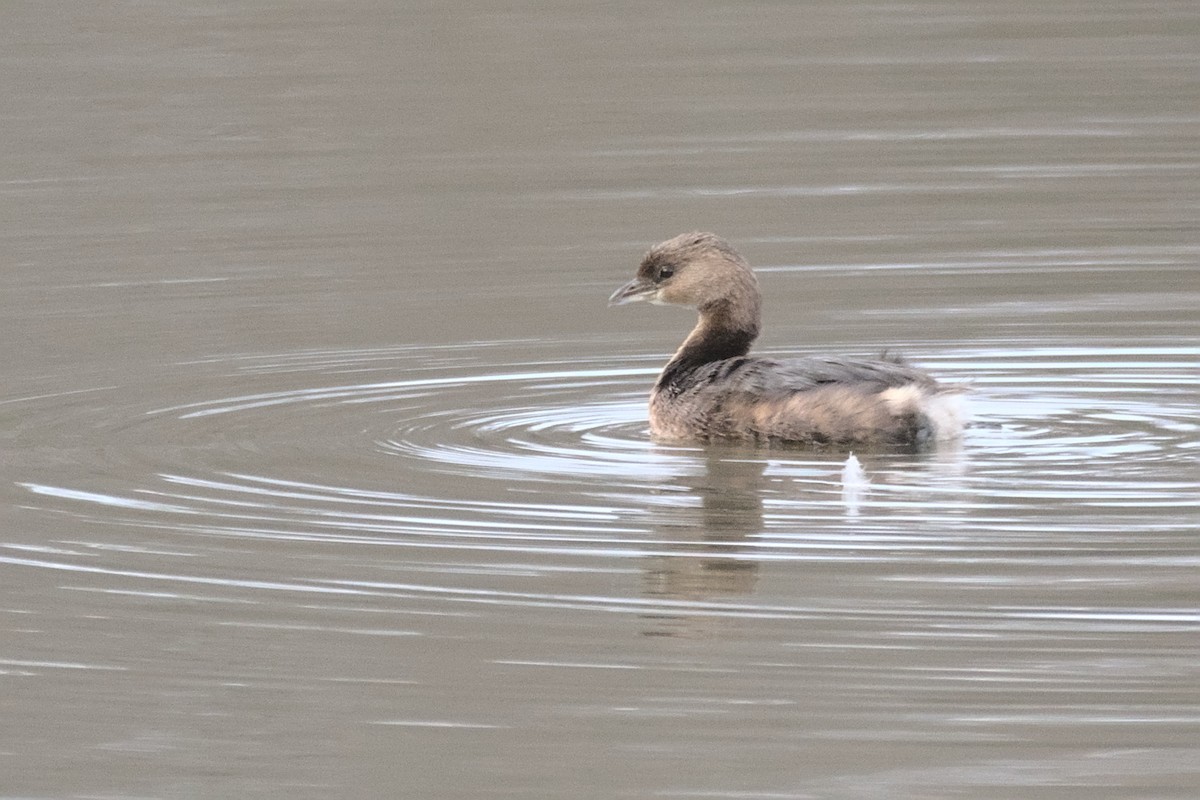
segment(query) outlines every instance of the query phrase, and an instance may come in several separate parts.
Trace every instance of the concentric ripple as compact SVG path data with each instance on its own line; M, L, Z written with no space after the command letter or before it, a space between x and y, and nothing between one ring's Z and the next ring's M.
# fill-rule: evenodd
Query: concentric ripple
M1028 552L1033 534L1045 544L1042 508L1048 501L1071 501L1053 523L1066 534L1091 540L1138 524L1159 533L1184 529L1195 517L1162 512L1198 508L1194 482L1198 447L1196 348L1178 347L968 349L919 359L937 373L973 383L974 424L961 445L926 455L862 454L867 491L849 502L842 482L844 453L658 446L647 438L644 398L661 356L496 360L497 349L537 353L537 343L298 354L218 360L192 367L202 376L197 396L221 382L234 392L169 407L120 406L128 417L108 420L124 462L137 462L140 439L177 442L175 451L144 461L143 481L131 484L21 482L37 503L88 519L234 539L354 543L421 549L644 557L688 541L703 541L738 558L828 558L871 551L877 558L904 558L931 548L948 554L986 542L995 551Z

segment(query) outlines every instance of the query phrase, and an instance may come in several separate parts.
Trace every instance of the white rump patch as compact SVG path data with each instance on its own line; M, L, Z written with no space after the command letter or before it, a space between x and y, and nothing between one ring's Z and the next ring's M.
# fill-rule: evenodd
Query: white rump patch
M957 438L961 436L968 420L968 410L964 395L960 392L945 392L927 397L923 410L932 425L935 438L943 441Z
M954 390L932 393L915 383L903 386L887 389L880 395L888 405L890 411L894 414L920 413L928 420L931 430L931 438L942 441L958 438L964 429L967 415L962 391Z

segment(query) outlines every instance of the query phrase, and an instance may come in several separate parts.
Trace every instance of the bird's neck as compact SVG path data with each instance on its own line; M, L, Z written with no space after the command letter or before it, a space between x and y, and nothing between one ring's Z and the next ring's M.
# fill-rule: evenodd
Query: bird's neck
M749 298L752 302L739 304L723 303L700 309L700 317L697 324L665 367L658 381L658 389L676 386L689 374L709 363L746 355L759 332L759 312L758 297Z

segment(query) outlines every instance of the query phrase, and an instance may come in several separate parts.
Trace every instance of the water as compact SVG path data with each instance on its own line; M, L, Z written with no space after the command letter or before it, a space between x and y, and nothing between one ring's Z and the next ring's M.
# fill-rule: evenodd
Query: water
M1200 491L1198 212L1200 14L1188 4L721 5L560 7L270 6L212 3L22 8L4 25L4 264L0 281L0 797L146 797L1191 798L1200 793ZM650 243L696 227L728 236L759 269L765 295L763 353L870 353L893 347L946 379L971 381L974 423L960 445L920 454L833 452L655 445L646 435L645 392L692 318L680 309L604 308Z

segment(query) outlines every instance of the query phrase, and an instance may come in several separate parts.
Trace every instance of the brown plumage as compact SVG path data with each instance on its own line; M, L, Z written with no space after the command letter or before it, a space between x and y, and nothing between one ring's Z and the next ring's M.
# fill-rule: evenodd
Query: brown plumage
M697 307L698 323L663 370L650 395L650 425L655 437L672 440L701 440L728 439L825 445L916 444L958 436L962 426L955 401L962 387L944 385L900 359L851 360L834 357L811 357L781 360L746 355L760 330L760 296L757 281L749 265L728 243L711 233L694 232L681 235L652 247L642 261L635 278L610 296L612 306L641 300Z

